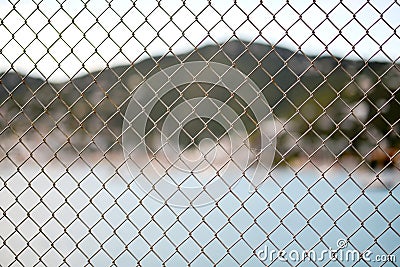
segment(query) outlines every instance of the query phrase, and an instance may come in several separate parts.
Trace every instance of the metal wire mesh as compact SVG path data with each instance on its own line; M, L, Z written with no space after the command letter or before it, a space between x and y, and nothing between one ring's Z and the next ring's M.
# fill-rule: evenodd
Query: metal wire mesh
M247 1L70 1L8 1L0 1L0 129L0 266L266 266L331 265L398 266L400 238L400 192L399 185L400 107L399 24L400 6L397 1L335 1L331 3L290 1L263 2ZM176 148L170 154L172 161L162 155L166 145L175 140ZM257 177L257 165L264 171L254 191L249 192L248 187ZM165 194L159 180L167 180L177 188ZM274 143L263 146L263 131L275 128L268 140ZM188 80L180 84L174 76L181 69ZM194 184L202 190L190 195L184 189ZM206 78L215 77L212 83L202 80L202 71L211 67ZM144 150L136 153L132 143L143 145ZM133 137L124 143L124 134L132 130ZM161 89L169 83L172 89L163 95ZM231 163L235 171L220 174ZM204 99L217 99L201 109ZM174 168L187 171L185 175L173 173ZM139 116L145 116L147 121L134 124ZM138 114L129 113L129 105L138 109ZM240 89L246 81L250 86L241 93ZM216 179L223 182L214 193ZM136 131L135 125L143 128L143 136ZM166 124L171 128L167 135L162 126ZM242 82L225 86L237 78ZM154 82L156 74L165 78ZM219 65L228 68L218 73ZM145 109L154 101L154 109ZM234 125L243 123L242 131ZM146 172L151 165L155 172ZM179 192L181 199L173 200Z

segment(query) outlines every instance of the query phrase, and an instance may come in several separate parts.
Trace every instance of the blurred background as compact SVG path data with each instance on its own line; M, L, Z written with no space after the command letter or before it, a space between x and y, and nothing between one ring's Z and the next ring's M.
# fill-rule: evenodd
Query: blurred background
M378 253L398 255L399 234L400 100L399 30L400 4L396 1L270 1L182 1L172 0L152 1L102 0L80 1L0 1L0 206L3 214L0 218L1 254L0 265L32 265L39 262L51 266L89 263L104 266L118 262L123 265L133 262L146 266L199 264L228 266L241 265L255 266L262 264L252 252L267 244L272 248L325 248L334 245L336 236L347 238L355 249L373 248ZM194 209L174 209L154 201L136 187L124 163L121 142L124 114L133 91L155 73L169 66L191 61L212 61L222 63L240 70L257 84L272 110L276 126L276 154L267 182L259 191L249 196L242 181L215 205ZM224 88L200 84L179 87L162 98L149 116L147 143L150 152L157 145L158 127L168 110L193 97L212 97L225 102L235 110L248 129L250 146L259 147L253 113L246 111L242 100ZM181 140L183 148L194 138L194 146L207 136L222 137L226 131L209 120L205 125L195 122L188 126ZM209 126L209 132L201 130Z

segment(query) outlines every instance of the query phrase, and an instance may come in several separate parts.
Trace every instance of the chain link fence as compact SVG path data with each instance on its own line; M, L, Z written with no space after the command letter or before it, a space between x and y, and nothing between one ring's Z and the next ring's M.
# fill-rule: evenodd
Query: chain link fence
M399 30L400 4L396 1L336 1L330 2L304 1L102 1L3 1L0 6L0 266L354 266L398 266L400 259L400 154L400 99Z

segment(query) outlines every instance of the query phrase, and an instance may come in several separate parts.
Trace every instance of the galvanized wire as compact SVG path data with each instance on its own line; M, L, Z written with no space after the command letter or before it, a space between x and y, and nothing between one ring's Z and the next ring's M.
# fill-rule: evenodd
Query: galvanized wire
M374 1L300 4L290 1L279 3L233 1L228 3L182 1L178 3L163 1L84 1L77 3L11 1L0 2L0 181L0 266L127 266L224 266L303 265L302 261L282 261L277 257L265 262L256 255L263 248L301 251L334 249L338 240L345 240L346 247L361 251L372 250L375 254L400 256L400 202L399 185L400 109L399 24L400 6L397 1L378 3ZM154 163L165 174L164 179L175 181L170 172L186 155L201 149L200 141L206 137L216 141L206 152L214 150L230 155L218 164L205 157L201 164L208 164L214 174L209 178L219 178L220 172L229 161L241 171L239 184L234 187L226 181L226 188L210 205L174 207L169 198L157 203L150 192L143 192L135 182L144 176L162 200L163 192L158 192L153 177L147 177L144 169ZM164 97L148 82L157 73L168 73L168 67L193 62L218 62L241 72L258 87L254 101L263 101L274 120L276 148L271 168L259 158L265 148L260 145L261 122L257 121L256 112L237 94L238 88L225 91L220 84L199 83L195 74L192 83L177 87ZM237 149L248 149L254 156L246 167L223 146L227 129L223 130L197 113L190 99L195 97L214 98L231 107L248 130ZM156 109L147 114L146 135L141 137L150 158L135 153L124 156L123 137L127 130L122 125L133 121L126 113L129 103L142 104L133 97L141 85L148 85L149 95L157 99ZM164 134L160 128L167 115L182 102L194 110L197 124L180 129L183 139L178 157L170 166L159 154L164 150L155 140ZM341 260L312 260L306 263L317 266L333 263L342 266L357 265L399 265L391 260L384 262L369 261L362 257L353 262ZM268 170L262 185L252 193L246 191L256 164ZM194 174L194 178L206 188L211 182L205 183ZM129 163L139 170L135 173L128 169ZM223 114L224 122L235 123ZM224 106L209 106L217 109L219 114ZM234 135L243 135L233 127ZM300 26L305 36L297 34Z

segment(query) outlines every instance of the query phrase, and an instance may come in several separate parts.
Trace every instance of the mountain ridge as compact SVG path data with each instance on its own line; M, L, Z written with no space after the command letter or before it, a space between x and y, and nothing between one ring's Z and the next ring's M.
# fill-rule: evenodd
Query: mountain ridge
M182 62L209 60L233 66L249 76L258 86L268 101L281 128L281 133L278 133L278 149L281 155L285 156L302 154L306 156L323 144L326 148L325 152L334 156L350 153L364 155L377 145L376 140L390 132L382 141L382 146L393 147L399 146L399 128L400 92L400 67L396 64L374 62L354 61L326 56L312 57L284 48L239 41L231 41L221 45L208 45L183 54L148 58L134 64L107 68L84 75L62 83L50 83L45 80L15 73L0 74L0 127L2 134L22 134L27 131L39 131L45 134L51 131L61 131L78 150L85 149L85 145L97 139L103 151L119 145L124 110L133 90L143 81L161 69ZM178 95L167 96L163 101L170 105ZM221 90L214 96L226 101L225 93ZM162 107L152 115L156 118L161 116L165 111Z

